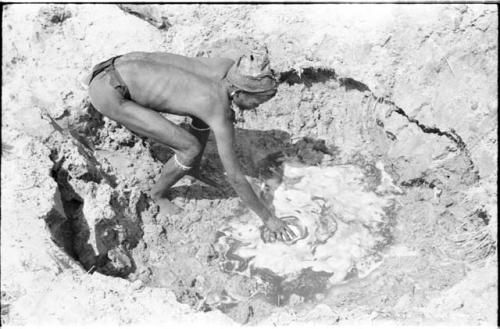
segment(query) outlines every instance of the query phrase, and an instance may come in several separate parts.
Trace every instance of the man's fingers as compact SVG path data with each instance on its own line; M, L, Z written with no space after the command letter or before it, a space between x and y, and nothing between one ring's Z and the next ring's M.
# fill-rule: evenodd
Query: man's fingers
M298 236L290 229L291 228L285 226L280 229L276 231L271 231L271 230L267 228L263 228L262 239L265 243L271 242L269 243L272 243L276 241L285 241L287 242L292 240Z
M297 236L293 230L289 227L287 227L289 226L285 227L285 229L288 234L291 238L292 239L297 237Z
M285 228L281 229L281 237L284 239L281 241L285 241L287 242L291 240L292 240L292 239L285 229L283 229Z
M287 227L282 227L281 229L280 227L279 233L282 239L280 240L285 241L289 241L289 237L285 229Z

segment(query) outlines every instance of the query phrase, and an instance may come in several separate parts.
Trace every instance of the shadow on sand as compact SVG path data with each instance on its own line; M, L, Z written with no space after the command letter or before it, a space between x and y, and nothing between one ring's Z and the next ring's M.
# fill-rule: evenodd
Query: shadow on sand
M284 161L297 163L299 165L316 165L320 164L325 155L335 156L338 152L335 146L327 146L325 140L304 137L292 143L290 133L280 130L254 130L237 128L235 133L237 147L236 151L240 164L245 175L260 182L264 182L271 179L276 183L280 183L283 174L281 165ZM181 197L187 199L224 199L237 196L235 192L226 179L224 173L225 171L218 155L215 140L211 134L204 153L201 167L204 175L217 183L220 189L212 187L194 180L191 185L176 185L170 191L170 198ZM168 147L152 141L151 153L154 159L164 163L174 154Z

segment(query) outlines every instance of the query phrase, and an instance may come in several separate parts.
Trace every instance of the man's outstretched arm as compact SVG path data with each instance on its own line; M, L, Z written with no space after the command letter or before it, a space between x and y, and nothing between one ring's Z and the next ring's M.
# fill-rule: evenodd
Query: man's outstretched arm
M292 239L295 235L293 231L281 220L275 217L256 195L244 175L239 164L235 151L235 147L234 128L232 122L227 119L222 119L218 122L215 122L212 126L216 140L218 150L220 157L225 169L228 180L242 200L250 209L260 217L265 225L271 232L275 234L277 239L287 241Z

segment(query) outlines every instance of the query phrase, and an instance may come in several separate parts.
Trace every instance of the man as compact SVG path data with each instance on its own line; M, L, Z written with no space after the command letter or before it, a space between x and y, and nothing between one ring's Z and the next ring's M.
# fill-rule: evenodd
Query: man
M187 173L200 179L199 164L211 128L215 137L219 154L226 172L228 180L246 205L261 218L265 226L262 235L265 242L288 241L296 237L294 233L285 222L273 215L256 195L247 181L236 157L233 124L234 112L231 108L232 102L242 110L255 108L273 97L277 90L277 82L270 68L267 53L243 56L236 62L227 58L193 58L165 53L153 53L135 52L112 58L95 66L89 80L89 93L93 106L104 115L133 131L169 146L176 153L165 165L159 179L151 191L151 195L162 211L175 213L181 210L166 198L166 191ZM163 117L159 112L188 116L192 118L189 132Z

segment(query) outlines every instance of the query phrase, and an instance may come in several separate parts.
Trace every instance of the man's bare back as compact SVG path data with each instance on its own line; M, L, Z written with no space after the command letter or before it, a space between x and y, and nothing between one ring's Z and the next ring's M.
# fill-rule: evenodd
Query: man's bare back
M260 63L254 55L240 58L238 62L225 58L193 58L165 53L152 53L134 52L110 60L96 66L88 88L92 104L102 113L133 131L156 140L172 148L175 154L166 164L159 179L150 194L160 207L160 211L179 212L178 208L167 199L166 191L187 173L203 181L199 168L200 160L208 138L209 130L213 131L216 140L218 152L225 169L228 180L246 205L260 217L265 225L264 240L291 240L295 235L286 224L272 214L255 194L244 176L235 153L234 131L231 102L243 109L254 108L273 97L276 92L276 82L265 64ZM190 129L186 130L169 121L158 112L189 116L193 119ZM265 71L256 79L248 78L250 88L245 88L244 84L246 78L236 70L241 67Z
M230 59L193 58L165 53L130 53L119 58L115 65L120 71L130 90L132 99L143 106L162 112L183 115L195 116L206 122L214 113L210 112L214 102L224 102L227 97L222 80L229 69L235 62Z

